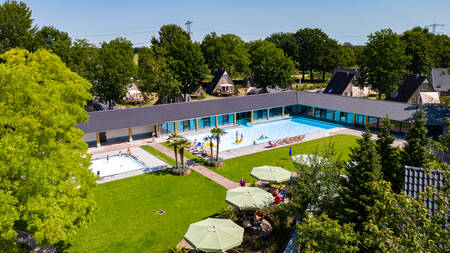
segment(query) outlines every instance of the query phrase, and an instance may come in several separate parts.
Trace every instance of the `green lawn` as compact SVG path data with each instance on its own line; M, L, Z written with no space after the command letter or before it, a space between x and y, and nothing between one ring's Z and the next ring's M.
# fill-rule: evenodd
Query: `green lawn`
M95 195L98 209L95 218L95 222L88 227L80 229L77 233L67 241L72 245L68 251L73 252L166 252L168 248L173 248L182 239L190 224L199 221L220 211L227 206L225 199L226 189L197 173L193 171L191 175L182 177L174 176L166 172L157 172L120 180L99 185ZM173 159L161 154L161 159L173 165ZM164 210L166 214L160 215L155 213L159 210ZM145 149L154 151L154 149L147 147Z
M172 166L176 165L175 164L175 160L165 154L154 148L150 146L141 146L141 148L142 148L156 157L161 160Z
M271 165L283 167L291 171L294 171L294 166L289 157L289 147L292 147L293 151L293 155L302 153L305 154L310 154L314 152L317 145L320 149L323 145L327 144L330 139L335 143L335 150L346 159L350 151L349 147L356 145L357 137L350 135L337 135L332 137L319 139L283 147L253 154L226 160L225 162L225 166L218 168L208 167L211 169L233 181L239 181L242 176L247 183L256 180L250 174L253 167L265 165Z

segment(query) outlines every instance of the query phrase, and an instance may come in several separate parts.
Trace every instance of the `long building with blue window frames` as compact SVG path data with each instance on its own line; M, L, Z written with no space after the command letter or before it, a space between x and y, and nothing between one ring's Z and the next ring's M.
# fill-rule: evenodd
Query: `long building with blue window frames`
M402 134L407 132L419 106L396 102L367 99L299 91L289 91L276 93L227 98L221 99L159 105L144 107L92 112L88 113L90 117L88 121L80 124L76 127L83 130L85 134L83 138L88 144L100 146L103 142L130 141L140 138L146 138L155 133L160 136L172 133L185 133L195 131L202 131L215 127L225 127L257 121L264 121L296 116L318 119L322 121L333 122L354 127L362 127L367 126L374 130L378 129L380 125L380 120L388 116L392 120L395 133ZM432 106L425 106L424 109L427 113L427 126L431 134L436 136L442 133L445 127L445 118L450 116L450 111L448 107Z

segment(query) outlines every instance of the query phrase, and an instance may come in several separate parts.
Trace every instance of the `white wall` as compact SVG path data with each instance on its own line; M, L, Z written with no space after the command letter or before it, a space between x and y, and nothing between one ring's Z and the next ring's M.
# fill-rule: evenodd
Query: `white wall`
M87 133L81 138L86 142L96 142L96 133Z
M124 137L128 138L129 135L128 128L124 128L122 129L110 130L106 131L106 136L107 140L111 139L112 138L120 137Z
M132 133L133 135L138 134L154 132L156 132L156 130L155 125L150 125L152 126L144 126L136 127L132 128Z

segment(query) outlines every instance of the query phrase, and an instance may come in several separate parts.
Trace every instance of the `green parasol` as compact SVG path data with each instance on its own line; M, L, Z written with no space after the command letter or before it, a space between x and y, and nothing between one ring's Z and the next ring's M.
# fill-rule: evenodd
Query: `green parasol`
M237 207L241 210L258 210L263 208L273 203L273 198L271 194L259 188L255 187L240 187L227 191L226 196L226 201L231 204Z
M259 166L261 167L256 167L252 169L251 175L259 180L274 183L279 183L284 182L289 180L291 176L291 172L290 172L285 169L280 167L270 166Z
M190 225L184 237L187 242L196 249L208 252L222 252L238 246L243 242L244 229L229 219L222 219L209 218Z

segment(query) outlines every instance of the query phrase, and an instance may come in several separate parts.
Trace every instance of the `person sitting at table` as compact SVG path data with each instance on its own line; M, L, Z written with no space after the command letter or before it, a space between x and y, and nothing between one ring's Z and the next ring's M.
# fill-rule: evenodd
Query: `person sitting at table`
M278 204L281 203L282 198L278 193L276 196L275 194L274 201L277 205Z

